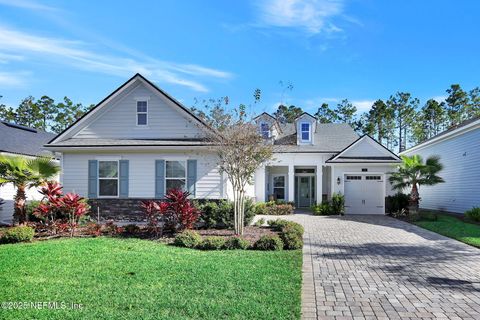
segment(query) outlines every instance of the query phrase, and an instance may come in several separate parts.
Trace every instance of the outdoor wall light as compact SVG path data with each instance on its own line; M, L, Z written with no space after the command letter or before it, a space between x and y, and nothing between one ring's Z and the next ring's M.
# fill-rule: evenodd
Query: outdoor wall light
M340 185L341 181L341 178L339 177L337 177L337 185Z

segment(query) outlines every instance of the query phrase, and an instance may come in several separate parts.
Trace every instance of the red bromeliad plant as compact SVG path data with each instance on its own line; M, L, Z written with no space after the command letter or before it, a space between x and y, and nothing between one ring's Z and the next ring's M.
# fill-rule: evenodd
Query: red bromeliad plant
M78 224L78 219L82 216L88 213L89 207L84 198L81 197L77 194L71 193L63 194L61 185L56 182L48 182L41 188L40 193L44 195L44 198L34 212L37 217L44 218L49 225L57 229L60 224L65 224L64 220L67 220L66 224L70 227L71 236L73 236L75 229Z
M157 228L161 216L164 221L164 228L173 231L193 228L196 221L197 221L200 214L199 210L195 208L191 201L187 198L190 194L179 189L170 189L165 196L166 201L144 201L141 205L146 215L149 226Z
M176 217L176 221L180 224L182 229L192 229L200 214L199 209L195 208L191 201L188 198L190 194L189 192L185 192L179 189L171 189L165 197L169 206L169 210L173 212Z
M73 237L75 229L78 224L78 220L81 216L85 215L88 211L88 204L84 200L84 199L77 194L71 193L66 193L63 197L59 198L59 203L61 210L67 214L69 218L68 220L70 225L71 235Z

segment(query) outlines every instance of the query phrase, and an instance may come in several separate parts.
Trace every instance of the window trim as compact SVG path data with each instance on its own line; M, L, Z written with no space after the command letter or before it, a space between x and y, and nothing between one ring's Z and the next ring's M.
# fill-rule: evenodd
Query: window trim
M106 160L97 160L98 163L97 168L97 190L98 190L97 194L98 198L119 198L120 194L120 171L119 160L108 159L110 160L104 159ZM117 164L117 177L115 178L104 178L100 177L100 162L116 162ZM117 180L117 194L116 196L110 195L100 195L100 179L105 180Z
M185 187L184 191L189 191L187 190L188 170L188 165L187 160L171 159L169 160L165 159L164 164L164 186L165 194L168 192L167 187L167 180L179 180L183 179L185 182ZM172 177L167 177L167 162L180 162L184 163L185 167L185 176L184 178Z
M284 193L284 198L282 199L276 199L278 200L282 200L286 201L288 197L287 196L287 175L285 174L272 174L272 194L275 195L275 188L283 188L281 187L275 187L275 183L274 181L276 177L283 177L284 179L284 187L283 185Z
M312 124L309 122L301 122L300 125L300 138L301 142L311 142L311 130ZM308 132L308 139L303 139L303 134L304 132ZM304 131L303 129L303 125L305 124L308 125L308 131Z
M136 126L139 127L147 127L149 124L148 117L149 103L149 99L143 98L138 98L140 99L136 99L136 105L135 103L136 109ZM138 109L138 103L141 102L145 102L146 104L146 112L139 112ZM145 114L146 116L146 124L140 124L138 123L139 115L141 114Z

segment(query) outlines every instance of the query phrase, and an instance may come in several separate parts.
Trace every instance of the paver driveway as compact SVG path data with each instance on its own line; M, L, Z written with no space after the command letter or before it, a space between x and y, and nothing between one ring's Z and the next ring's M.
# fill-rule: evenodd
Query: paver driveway
M368 216L320 217L303 214L298 214L288 218L304 225L305 231L302 302L302 318L307 319L313 318L328 319L480 319L480 250L401 221L385 216Z

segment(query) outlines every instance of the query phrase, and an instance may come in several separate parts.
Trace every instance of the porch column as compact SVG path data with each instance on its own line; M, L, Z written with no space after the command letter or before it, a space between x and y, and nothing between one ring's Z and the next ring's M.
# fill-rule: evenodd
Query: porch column
M265 202L266 188L266 173L265 166L261 166L263 167L258 168L255 173L255 198L257 202Z
M333 165L331 167L331 174L330 176L331 188L329 197L330 201L334 192L335 194L335 186L337 177L336 177L335 173L335 169Z
M288 201L289 201L293 202L295 199L294 188L295 182L295 178L294 165L289 165L288 168Z
M322 201L323 189L322 191L323 181L323 166L320 164L317 165L316 176L316 200L317 204L320 204Z

